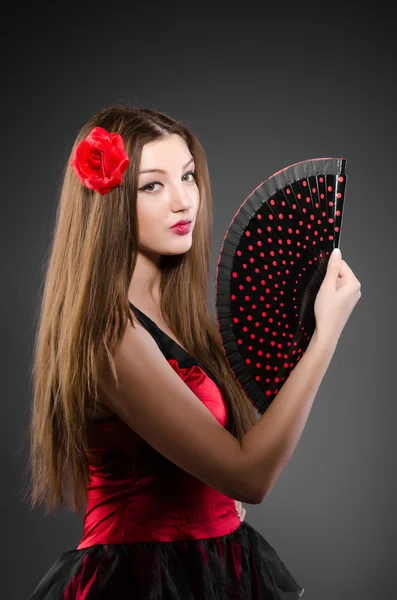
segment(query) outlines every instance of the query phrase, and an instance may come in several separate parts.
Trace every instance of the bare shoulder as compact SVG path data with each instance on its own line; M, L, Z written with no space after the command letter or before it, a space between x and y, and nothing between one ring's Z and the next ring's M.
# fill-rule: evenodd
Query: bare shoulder
M228 496L247 503L256 503L259 498L247 461L239 441L219 423L215 417L172 368L151 335L141 324L134 321L135 327L129 321L114 358L119 383L117 387L109 371L101 370L100 383L102 397L108 408L122 419L143 439L169 460L195 477Z

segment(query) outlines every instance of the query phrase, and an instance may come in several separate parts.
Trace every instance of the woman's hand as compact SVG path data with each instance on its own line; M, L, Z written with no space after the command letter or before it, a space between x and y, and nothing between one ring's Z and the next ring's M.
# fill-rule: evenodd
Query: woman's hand
M240 519L240 521L243 521L245 517L246 511L245 507L244 509L241 502L236 500L234 501L235 503L236 509Z
M361 296L361 284L345 261L341 259L341 251L335 254L331 254L327 266L326 274L315 299L314 309L316 325L316 328L323 337L328 337L330 333L338 339L350 315Z

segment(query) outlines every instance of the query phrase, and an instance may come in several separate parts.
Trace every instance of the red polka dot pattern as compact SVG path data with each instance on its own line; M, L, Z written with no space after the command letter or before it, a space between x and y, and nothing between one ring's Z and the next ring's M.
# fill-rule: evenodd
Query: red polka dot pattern
M314 301L325 274L329 256L333 248L339 246L346 181L346 158L322 158L297 163L278 172L258 186L246 199L235 214L224 239L218 260L216 272L216 305L218 326L228 363L246 394L261 415L266 410L306 350L315 329Z

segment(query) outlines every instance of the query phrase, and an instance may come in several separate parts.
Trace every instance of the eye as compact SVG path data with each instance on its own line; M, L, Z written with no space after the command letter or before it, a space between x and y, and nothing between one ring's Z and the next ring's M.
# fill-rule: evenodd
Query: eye
M192 175L193 177L193 181L196 181L197 174L196 171L190 171L183 176L185 177L187 175Z
M163 185L161 182L155 181L147 184L140 188L139 189L138 191L149 191L147 192L152 193L155 191L152 186L159 185ZM196 171L189 171L183 175L183 178L187 176L187 175L191 175L193 176L193 180L189 181L189 183L195 182L197 174Z
M140 188L139 189L138 191L149 191L151 194L154 190L152 189L148 189L152 187L152 186L159 185L163 185L159 182L151 182Z

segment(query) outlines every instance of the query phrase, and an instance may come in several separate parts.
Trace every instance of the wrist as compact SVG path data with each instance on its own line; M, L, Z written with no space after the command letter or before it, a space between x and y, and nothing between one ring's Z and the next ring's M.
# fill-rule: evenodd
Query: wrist
M310 344L314 346L318 349L325 349L333 352L337 345L340 336L340 332L336 330L327 329L327 328L320 329L316 327L311 339Z

